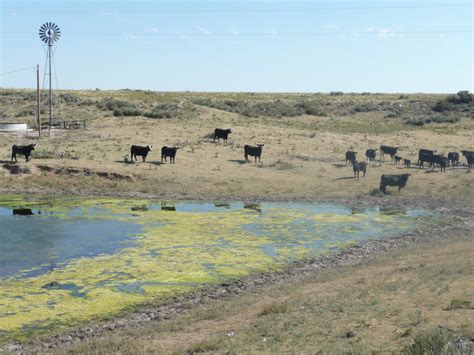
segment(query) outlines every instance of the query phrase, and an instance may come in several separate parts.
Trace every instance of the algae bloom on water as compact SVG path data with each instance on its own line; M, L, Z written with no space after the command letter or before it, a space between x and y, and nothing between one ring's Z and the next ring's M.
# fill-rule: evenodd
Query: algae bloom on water
M0 197L0 241L3 247L0 257L0 339L5 340L24 338L33 332L56 331L90 321L103 319L146 303L163 303L171 297L206 286L264 271L280 269L292 261L339 249L365 239L402 233L431 218L430 213L418 209L385 214L375 207L356 212L345 206L304 203L260 203L257 208L249 208L249 204L237 203L204 203L182 202L173 204L131 199L69 199L65 202L58 199L30 198L9 195ZM13 212L18 209L29 209L31 213L21 215Z

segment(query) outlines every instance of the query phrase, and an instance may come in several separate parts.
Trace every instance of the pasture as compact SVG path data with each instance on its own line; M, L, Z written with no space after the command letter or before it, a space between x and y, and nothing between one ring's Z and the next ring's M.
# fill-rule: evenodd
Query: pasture
M341 94L165 93L136 90L106 91L57 91L58 120L85 121L86 129L55 129L38 140L33 132L16 134L0 132L0 190L4 195L0 211L10 218L30 218L14 214L35 214L43 194L55 202L44 207L63 222L78 218L73 209L81 205L107 213L99 218L108 221L107 212L134 237L135 248L120 245L124 241L117 237L117 249L98 250L91 263L81 263L81 255L64 256L65 266L36 274L23 284L11 276L20 271L40 272L13 256L4 263L11 269L1 294L16 311L1 319L3 341L28 338L32 351L41 351L44 341L58 347L62 337L32 339L29 334L51 326L56 334L95 319L98 323L92 331L73 331L65 343L94 336L104 320L124 315L124 329L115 332L116 322L107 334L57 351L108 353L122 348L127 351L230 352L245 349L251 352L306 351L336 351L399 350L415 341L415 337L440 325L465 338L472 335L472 282L468 281L472 238L472 207L474 176L461 154L459 166L445 168L416 165L420 148L433 149L445 154L473 149L474 111L472 103L458 103L447 95L409 94ZM0 121L25 122L34 127L34 95L31 91L0 89ZM196 304L173 308L164 322L160 315L133 322L134 312L147 302L155 315L159 304L205 286L212 290ZM357 179L345 156L348 150L357 152L356 161L365 161L365 150L383 145L398 147L397 156L412 163L380 162L380 150ZM285 270L292 263L346 248L349 254L321 266L325 272L289 274L289 278L270 276ZM353 251L354 242L387 235L408 235L406 244L401 237L395 242ZM321 214L286 208L306 202L334 204L345 210ZM401 193L390 184L385 195L379 191L381 176L411 174ZM306 243L316 231L338 237L316 252ZM17 162L10 162L13 145L36 144L28 162L19 154ZM217 286L238 288L233 296L223 300L211 292ZM145 159L131 160L131 146L152 147ZM174 164L162 159L162 146L177 147ZM234 280L255 276L264 272L263 280L245 293L248 283ZM261 147L260 162L250 153L248 162L243 154L245 146ZM54 301L74 310L64 314L47 302L56 294L63 298ZM227 142L214 140L215 128L231 129ZM179 211L192 200L211 211ZM417 208L434 211L435 217L413 216L410 211ZM171 263L156 268L154 262L159 253ZM44 298L38 301L18 293L34 294L40 288ZM383 207L399 209L396 214L376 215ZM185 246L184 259L176 259L175 246ZM95 304L91 308L83 292L92 293ZM236 242L240 255L224 247ZM135 283L130 283L127 269L133 269ZM81 211L86 220L93 219L92 213ZM358 296L355 302L351 299L354 289ZM162 201L161 210L151 207ZM372 252L381 252L371 259Z
M3 165L9 163L12 144L37 144L31 161L26 164L20 158L19 167L30 173L13 175L5 167L0 170L2 191L22 192L156 196L175 199L214 199L311 200L335 197L341 198L366 197L379 185L381 174L412 173L411 179L400 197L417 196L446 199L468 199L473 180L462 157L460 166L442 172L438 169L423 169L413 164L408 168L388 162L369 166L366 177L354 180L352 170L344 166L344 153L350 149L358 152L357 160L364 160L366 148L378 148L382 144L400 147L397 155L416 163L419 148L435 149L446 154L451 151L471 150L474 124L472 104L461 105L445 112L435 111L437 101L446 99L446 95L394 95L255 94L159 93L127 90L114 92L91 91L59 93L60 107L59 115L66 119L79 119L87 121L86 130L55 130L51 137L39 139L0 133L0 152ZM4 90L0 92L4 120L35 123L27 108L35 104L31 92ZM130 163L130 148L132 144L155 147L144 162ZM245 162L243 146L264 144L260 163ZM162 164L159 150L164 145L179 147L174 165ZM232 129L228 144L213 142L212 135L216 127ZM413 119L422 118L428 124L412 125ZM122 116L128 113L162 117ZM133 113L128 105L136 109Z

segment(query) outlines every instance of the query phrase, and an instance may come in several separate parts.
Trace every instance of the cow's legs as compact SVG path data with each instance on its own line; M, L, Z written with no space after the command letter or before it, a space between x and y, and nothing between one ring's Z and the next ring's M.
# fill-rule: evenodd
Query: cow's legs
M146 157L144 156L142 156L143 162L145 162Z

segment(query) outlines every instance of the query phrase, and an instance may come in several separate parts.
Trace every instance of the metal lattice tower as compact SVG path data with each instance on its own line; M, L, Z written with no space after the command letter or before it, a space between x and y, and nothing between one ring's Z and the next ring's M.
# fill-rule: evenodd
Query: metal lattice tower
M51 129L52 123L52 82L51 78L52 72L51 66L52 58L52 48L53 44L59 40L61 32L59 26L51 22L47 22L42 25L39 30L39 36L42 41L48 45L47 54L47 58L49 70L49 126Z

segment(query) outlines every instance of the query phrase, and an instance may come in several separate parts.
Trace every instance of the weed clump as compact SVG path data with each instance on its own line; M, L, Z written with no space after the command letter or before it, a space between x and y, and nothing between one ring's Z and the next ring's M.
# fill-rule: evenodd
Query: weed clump
M438 328L436 330L418 335L414 340L413 344L404 349L403 354L410 355L435 354L462 354L463 352L459 345L459 338L451 331L445 328Z

